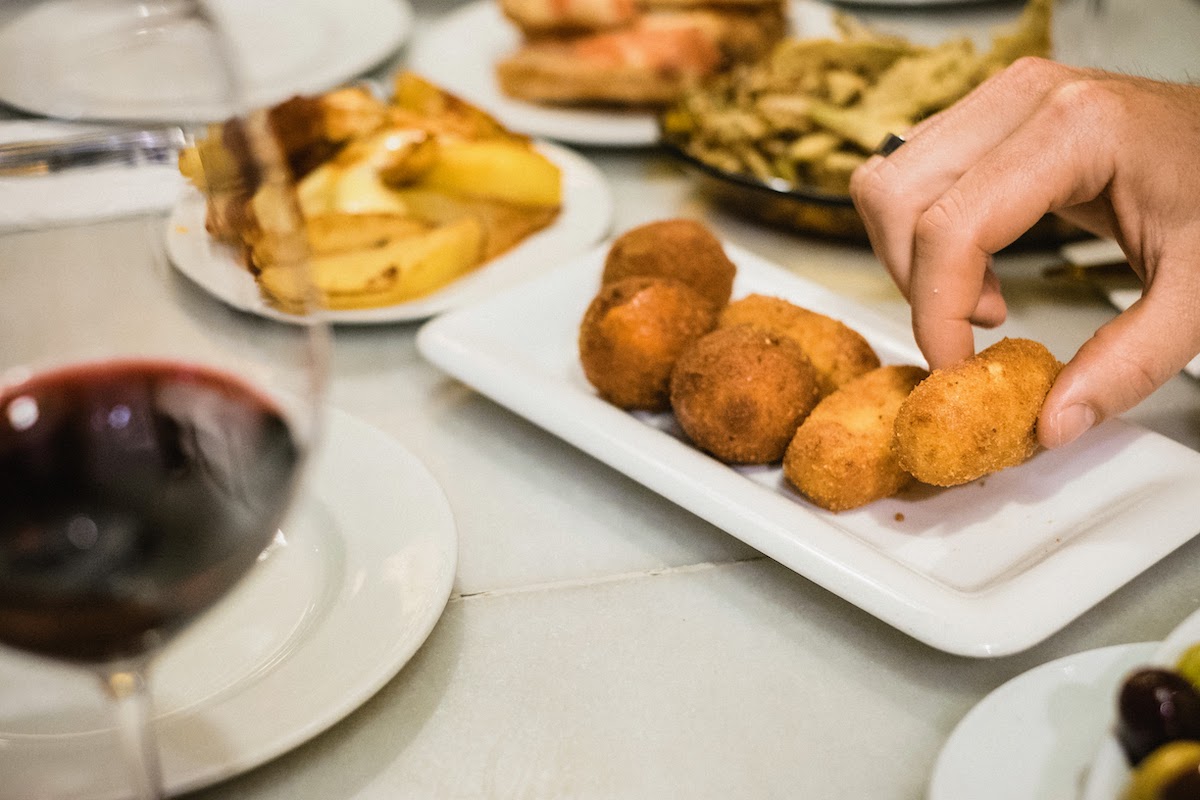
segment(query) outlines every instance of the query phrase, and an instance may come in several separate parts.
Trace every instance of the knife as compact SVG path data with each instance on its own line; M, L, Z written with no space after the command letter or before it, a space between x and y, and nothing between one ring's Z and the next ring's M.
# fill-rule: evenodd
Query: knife
M131 166L149 163L161 164L172 162L187 143L188 136L180 126L166 126L157 128L109 130L50 139L17 141L0 144L0 177L45 175L71 169L116 163Z
M1043 269L1043 277L1100 283L1106 286L1124 286L1141 287L1141 280L1130 266L1125 255L1114 241L1105 239L1089 239L1064 245L1059 251L1060 261Z

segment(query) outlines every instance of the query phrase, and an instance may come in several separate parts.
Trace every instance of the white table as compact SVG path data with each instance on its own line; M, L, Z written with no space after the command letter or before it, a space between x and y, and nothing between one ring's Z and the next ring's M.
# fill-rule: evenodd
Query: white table
M409 798L917 798L923 794L938 751L960 717L991 689L1039 663L1103 645L1160 639L1200 604L1200 541L1191 542L1045 642L1017 656L980 661L943 654L902 634L438 372L419 357L414 344L417 323L337 331L332 398L335 405L384 429L416 453L440 481L454 510L460 544L459 574L445 614L422 649L379 694L327 732L275 761L192 797L306 800ZM672 163L653 151L584 151L610 178L617 203L616 231L666 215L702 215L727 239L905 322L908 309L868 249L769 230L708 205ZM1039 274L1050 253L1003 255L996 264L1009 300L1011 320L1002 331L1038 337L1063 359L1115 312L1086 287L1048 283ZM1200 450L1200 385L1177 377L1127 417ZM0 236L0 260L51 254L60 230ZM91 226L99 263L119 264L135 219ZM195 311L219 324L228 312L198 296ZM439 9L418 8L426 21Z

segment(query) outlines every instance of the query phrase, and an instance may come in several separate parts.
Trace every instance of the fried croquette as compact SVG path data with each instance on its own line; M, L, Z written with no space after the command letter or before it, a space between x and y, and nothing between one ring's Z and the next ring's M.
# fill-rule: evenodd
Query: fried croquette
M840 321L797 305L781 298L755 294L751 294L730 304L721 311L718 327L728 327L741 324L750 324L772 333L792 339L803 348L817 372L822 397L827 395L846 382L880 366L880 359L863 336Z
M702 223L688 219L679 218L655 221L629 230L614 240L607 255L602 277L602 284L637 275L658 276L682 281L710 300L719 309L730 300L736 268L725 252L718 238Z
M730 464L764 464L780 461L797 428L818 401L817 371L797 344L745 325L713 331L696 340L680 355L670 378L670 403L680 427L697 447Z
M622 409L660 411L669 409L669 378L676 360L686 346L715 327L716 310L709 301L681 282L652 277L631 277L602 286L586 311L580 327L578 344L581 362L586 376L602 398Z
M912 481L912 477L900 467L892 446L894 422L900 405L918 383L929 375L922 367L904 365L881 366L850 380L822 399L798 429L784 456L783 473L788 482L816 505L835 512L852 509L892 495Z
M898 411L894 429L894 444L901 467L926 484L952 487L1028 460L1037 450L1036 421L1044 399L1062 366L1042 344L1026 339L1005 339L954 366L935 371L912 391Z

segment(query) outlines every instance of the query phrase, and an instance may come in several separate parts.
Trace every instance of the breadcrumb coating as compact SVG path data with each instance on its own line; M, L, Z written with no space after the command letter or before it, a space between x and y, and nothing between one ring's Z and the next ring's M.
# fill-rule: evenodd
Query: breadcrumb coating
M924 483L940 486L956 486L1029 460L1038 449L1036 421L1045 398L1063 365L1041 344L1032 340L1007 338L947 369L936 370L915 388L899 409L895 424L895 446L901 467Z
M913 478L901 468L892 446L894 424L898 410L909 394L929 373L919 366L892 365L877 368L847 382L822 400L798 429L786 452L783 463L783 473L788 482L816 505L835 512L852 509L892 495L911 482Z
M762 464L780 461L797 428L818 402L818 388L815 369L796 343L748 326L719 329L698 339L679 357L671 376L670 404L682 429L695 445L727 463Z
M863 336L840 321L797 305L781 298L757 294L752 294L731 303L721 311L718 326L725 327L742 324L750 324L777 335L792 339L803 349L817 371L822 396L827 395L846 382L880 366L880 359Z
M652 222L631 229L615 239L609 249L602 276L602 284L633 276L647 275L679 280L694 289L719 308L728 304L737 268L727 256L720 241L706 226L694 220L678 218Z
M580 358L585 374L602 398L619 407L630 410L663 411L669 408L669 378L675 362L686 346L715 327L717 311L709 301L681 282L653 277L632 277L604 285L591 302L581 322L578 343Z

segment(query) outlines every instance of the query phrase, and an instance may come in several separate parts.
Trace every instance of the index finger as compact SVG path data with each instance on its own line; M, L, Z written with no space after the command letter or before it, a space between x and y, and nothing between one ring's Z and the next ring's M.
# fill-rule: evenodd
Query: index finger
M908 298L916 225L922 213L980 159L1018 128L1037 108L1049 92L1069 76L1082 74L1081 70L1034 58L1023 59L988 80L949 108L921 122L907 132L907 144L886 157L874 156L852 175L850 194L863 220L876 255L892 275L902 293Z
M984 289L992 254L1012 243L1049 211L1096 198L1112 175L1111 155L1087 137L1095 123L1093 107L1079 104L1077 88L1057 89L1037 111L1001 143L970 168L922 214L915 228L910 296L915 339L933 369L968 357L974 350L970 322Z

